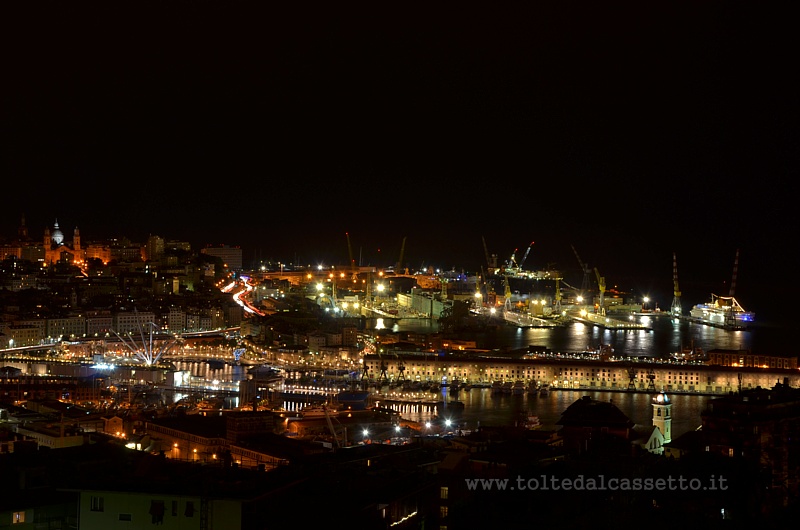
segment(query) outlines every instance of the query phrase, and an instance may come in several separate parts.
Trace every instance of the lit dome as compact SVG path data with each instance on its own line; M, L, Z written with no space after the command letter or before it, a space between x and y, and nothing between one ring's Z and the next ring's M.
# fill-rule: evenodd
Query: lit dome
M56 219L53 232L51 234L51 240L57 245L61 245L64 240L64 234L60 231L59 226Z
M665 405L670 403L670 399L669 398L664 391L662 391L653 398L653 402L656 404Z

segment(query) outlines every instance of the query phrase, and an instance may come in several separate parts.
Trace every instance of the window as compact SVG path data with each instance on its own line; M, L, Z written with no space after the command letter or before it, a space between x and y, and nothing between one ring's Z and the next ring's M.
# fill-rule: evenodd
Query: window
M194 513L195 510L193 501L187 501L185 509L185 516L188 517L193 517Z
M119 522L120 521L125 521L129 522L132 521L132 514L128 513L120 513L118 517Z
M442 486L444 487L440 487L440 499L448 499L449 489L447 486Z
M20 524L25 522L25 513L26 512L23 511L19 512L13 512L12 519L12 524Z
M442 518L446 518L448 515L448 506L440 506L440 517Z
M160 500L152 500L149 512L152 518L152 524L163 524L163 520L165 511L165 505L164 501Z
M171 503L171 515L173 516L177 516L178 514L178 501L173 500Z
M90 502L90 511L103 512L104 510L104 498L100 497L92 496Z

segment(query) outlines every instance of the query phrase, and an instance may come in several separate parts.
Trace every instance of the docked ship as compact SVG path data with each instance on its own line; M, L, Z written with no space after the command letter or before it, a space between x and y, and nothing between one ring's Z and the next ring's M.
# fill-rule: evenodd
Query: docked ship
M697 322L713 326L730 330L746 330L755 322L755 314L750 311L746 311L733 296L724 297L713 294L710 302L695 305L690 311L690 319Z
M338 416L339 412L338 410L328 407L326 403L322 405L313 405L307 406L301 409L300 412L301 417L305 419L312 418L321 418Z
M689 347L682 347L679 352L670 353L670 358L675 361L684 362L704 362L709 359L702 347L695 347L693 341Z

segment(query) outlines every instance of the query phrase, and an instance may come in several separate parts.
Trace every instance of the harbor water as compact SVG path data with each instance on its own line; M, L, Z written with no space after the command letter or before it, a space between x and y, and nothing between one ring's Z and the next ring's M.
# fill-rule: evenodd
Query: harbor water
M519 328L505 324L486 330L467 331L460 334L461 339L474 341L478 349L511 350L540 346L563 352L575 352L610 344L616 356L649 357L665 357L686 347L699 347L707 351L715 349L748 350L756 354L782 356L797 355L787 339L788 334L783 327L765 325L744 331L730 331L663 316L647 317L651 329L641 330L610 330L578 323L556 328ZM422 423L435 418L450 418L455 426L464 429L474 429L481 426L513 425L529 416L538 416L543 429L557 429L561 414L574 402L584 396L604 401L611 401L637 425L652 426L652 395L648 393L581 390L553 390L546 396L523 394L493 394L489 388L477 388L452 394L443 388L426 396L426 400L447 402L455 399L463 403L463 408L439 408L407 406L397 409L405 419ZM677 394L672 396L673 438L700 426L702 413L712 397L699 395ZM247 379L247 367L235 365L214 368L203 362L176 363L176 369L190 371L193 376L207 381L231 382ZM368 328L397 332L434 333L439 331L435 321L416 319L393 321L369 319ZM227 397L226 408L239 407L238 397ZM297 407L298 403L286 403L286 408Z
M611 345L616 356L645 357L666 357L671 353L680 351L685 347L698 347L708 351L715 349L748 350L757 355L782 356L797 355L790 329L786 326L767 322L753 326L752 329L732 331L678 319L663 314L658 316L634 316L637 321L648 325L650 329L622 330L612 330L576 322L562 327L548 328L521 328L506 324L498 317L498 325L482 330L466 330L459 333L459 339L474 341L479 349L513 350L534 346L543 346L559 352L576 352L595 348L601 345ZM421 319L403 319L396 321L380 319L369 319L368 324L370 329L383 329L398 332L433 333L439 331L436 321Z

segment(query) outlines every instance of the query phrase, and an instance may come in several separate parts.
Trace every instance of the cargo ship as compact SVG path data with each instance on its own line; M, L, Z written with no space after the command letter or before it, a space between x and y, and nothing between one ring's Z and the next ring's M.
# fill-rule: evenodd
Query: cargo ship
M690 311L689 317L692 321L730 330L746 330L755 322L755 314L750 311L746 311L733 296L724 297L713 294L710 302L695 305Z

